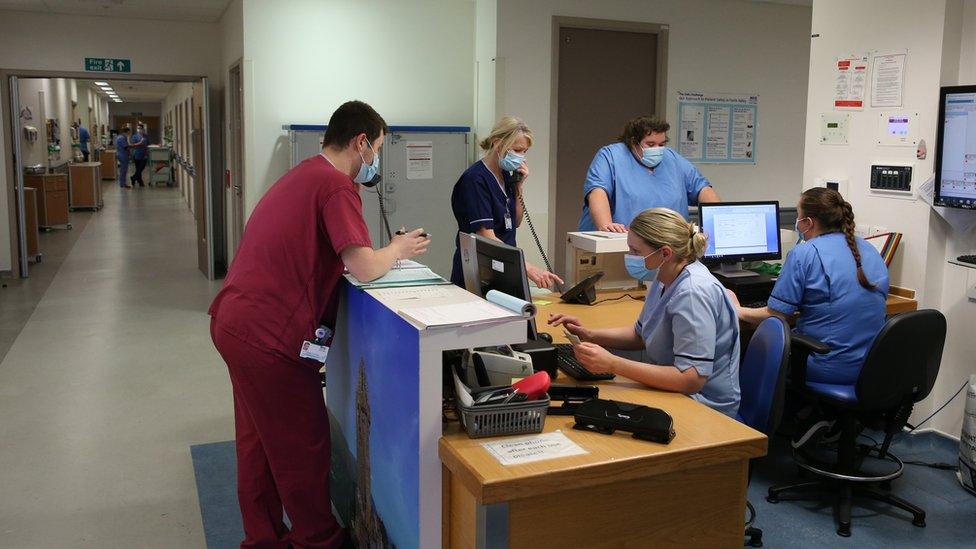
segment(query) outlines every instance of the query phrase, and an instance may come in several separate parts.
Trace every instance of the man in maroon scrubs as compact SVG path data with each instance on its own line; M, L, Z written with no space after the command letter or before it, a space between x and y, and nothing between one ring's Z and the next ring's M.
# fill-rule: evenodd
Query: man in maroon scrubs
M298 357L304 342L314 340L317 326L334 327L343 265L359 280L372 280L385 274L396 261L424 253L430 241L420 229L394 237L390 245L374 251L362 213L360 186L375 177L379 152L387 127L380 114L363 102L351 101L339 106L330 119L321 154L305 160L280 178L264 195L252 213L225 283L210 308L212 341L228 366L234 394L239 501L246 535L241 547L338 547L345 537L332 513L329 496L330 446L329 424L320 383L319 362ZM293 525L289 532L282 520L282 507Z

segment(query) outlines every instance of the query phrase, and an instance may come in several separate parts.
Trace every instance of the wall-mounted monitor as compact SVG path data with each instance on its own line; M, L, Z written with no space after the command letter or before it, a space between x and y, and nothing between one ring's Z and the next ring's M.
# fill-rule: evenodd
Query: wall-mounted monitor
M936 168L935 205L972 209L976 209L976 85L960 86L942 87L940 92L937 143L935 164Z

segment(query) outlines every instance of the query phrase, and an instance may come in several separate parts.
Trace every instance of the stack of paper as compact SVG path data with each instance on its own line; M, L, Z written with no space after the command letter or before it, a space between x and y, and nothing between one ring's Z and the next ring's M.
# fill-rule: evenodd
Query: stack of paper
M405 308L400 310L399 314L415 322L423 328L440 327L465 326L503 322L524 319L522 315L480 299L467 302L432 306Z
M367 289L378 288L412 286L416 286L436 284L449 284L449 282L426 267L418 264L414 264L406 268L392 269L383 277L367 282L362 282L350 274L346 275L347 279L357 287Z

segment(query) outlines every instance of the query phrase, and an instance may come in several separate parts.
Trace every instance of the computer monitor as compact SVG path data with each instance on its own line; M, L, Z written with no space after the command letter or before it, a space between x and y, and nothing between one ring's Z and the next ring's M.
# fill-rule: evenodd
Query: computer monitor
M472 234L460 233L459 240L463 275L466 289L470 292L483 298L490 290L496 290L526 301L532 300L525 268L525 262L522 250L499 241ZM529 319L528 324L528 339L537 339L537 331L534 319Z
M737 202L703 203L699 204L699 212L702 229L708 238L704 262L714 267L713 271L722 276L733 278L759 275L753 272L741 270L741 261L756 261L781 258L781 243L779 227L779 203L775 201L761 201L759 202Z
M939 111L935 165L936 181L934 192L934 201L936 205L970 209L976 209L976 85L942 87L940 91Z

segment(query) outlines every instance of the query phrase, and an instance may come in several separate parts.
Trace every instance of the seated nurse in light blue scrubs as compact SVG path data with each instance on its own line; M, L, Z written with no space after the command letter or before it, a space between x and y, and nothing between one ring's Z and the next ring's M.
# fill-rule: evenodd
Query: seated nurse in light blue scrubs
M645 209L661 207L676 211L687 220L689 205L696 205L701 202L718 202L720 198L708 181L689 161L668 146L667 133L671 125L656 117L639 117L627 123L617 143L604 146L598 151L589 168L584 187L584 204L578 230L624 232L634 217Z
M726 291L706 267L697 260L705 250L707 237L675 211L663 208L642 211L631 222L627 239L631 253L626 258L628 272L636 278L651 283L643 309L635 324L609 329L587 329L574 316L550 315L549 325L561 325L584 342L574 348L576 356L587 369L601 373L608 372L634 380L656 389L683 393L735 419L739 405L739 326L735 308ZM612 354L605 349L644 350L647 362L636 362Z
M854 233L855 223L851 205L836 191L824 188L813 188L802 193L797 209L796 230L804 242L789 252L765 308L738 308L738 314L743 321L756 325L773 314L785 319L796 315L796 332L812 337L830 346L832 351L823 355L811 354L807 360L806 382L846 385L856 384L866 353L885 322L889 278L886 265L877 250Z

